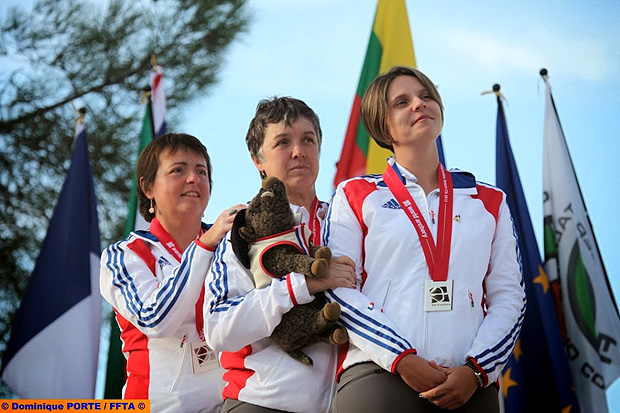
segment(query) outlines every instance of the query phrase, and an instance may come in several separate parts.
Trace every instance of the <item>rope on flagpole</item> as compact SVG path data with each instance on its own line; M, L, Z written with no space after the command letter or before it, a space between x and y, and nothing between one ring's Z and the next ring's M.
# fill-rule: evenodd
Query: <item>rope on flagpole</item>
M156 74L161 73L161 68L158 64L157 56L154 52L152 55L151 53L151 58L150 62L152 67L151 66L151 71Z
M480 96L484 95L488 95L490 93L494 93L497 98L497 102L505 102L507 107L508 105L508 101L506 98L499 90L500 89L499 84L498 85L497 83L493 85L493 90L488 90L485 92L481 92Z
M151 96L152 91L150 86L145 86L142 91L140 99L140 101L142 105L146 104Z
M506 106L507 104L507 100L503 94L501 94L500 90L500 86L499 84L494 84L493 87L494 88L490 91L486 91L481 93L481 97L483 95L494 93L497 97L498 101L502 100L500 101L506 102Z
M74 110L77 114L78 116L76 120L76 125L79 124L84 124L84 120L86 112L86 109L84 108L80 108L78 109L75 105L73 101L71 101L71 105Z
M75 122L76 129L78 125L84 125L84 120L86 112L86 109L82 107L78 109L75 105L73 101L71 101L71 105L77 114L77 118ZM72 152L75 144L75 140L77 136L74 135L72 142L71 148Z

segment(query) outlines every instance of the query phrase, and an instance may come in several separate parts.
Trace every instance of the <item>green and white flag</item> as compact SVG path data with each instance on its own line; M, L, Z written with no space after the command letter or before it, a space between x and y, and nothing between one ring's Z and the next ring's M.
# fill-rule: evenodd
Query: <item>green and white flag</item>
M620 376L620 318L580 189L556 110L548 80L545 73L546 95L544 134L543 188L543 204L545 219L545 264L547 273L556 293L564 328L564 340L581 412L608 412L605 390Z

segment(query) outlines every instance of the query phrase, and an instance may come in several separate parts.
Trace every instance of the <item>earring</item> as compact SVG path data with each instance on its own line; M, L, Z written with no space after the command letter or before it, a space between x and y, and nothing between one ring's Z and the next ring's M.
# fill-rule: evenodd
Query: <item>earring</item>
M265 171L261 171L259 172L262 179L264 179L268 176L267 175Z
M150 207L148 211L149 213L154 214L155 210L154 209L153 199L150 199Z

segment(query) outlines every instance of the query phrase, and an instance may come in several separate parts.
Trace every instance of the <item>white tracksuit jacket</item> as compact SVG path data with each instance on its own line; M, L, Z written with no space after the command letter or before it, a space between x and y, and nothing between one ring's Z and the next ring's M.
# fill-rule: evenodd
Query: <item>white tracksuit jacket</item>
M206 281L205 298L205 330L206 340L212 348L221 352L220 363L227 371L223 376L227 384L222 395L238 400L274 409L295 412L328 412L333 396L335 382L337 347L326 343L317 343L303 350L314 360L314 365L309 367L290 357L268 338L281 320L282 316L296 304L308 303L314 299L308 292L304 276L297 273L291 273L281 279L274 279L270 285L262 289L255 289L250 274L237 259L232 249L229 234L219 245ZM307 225L311 217L305 208L291 205L293 212L302 212L302 222ZM327 205L322 204L318 215L324 215Z
M102 253L100 273L100 289L103 296L113 307L117 313L124 353L127 361L128 378L123 391L123 398L150 398L152 412L219 412L222 404L221 392L224 385L222 378L223 370L219 367L200 374L193 374L190 343L200 341L196 323L196 305L214 252L195 241L184 251L180 262L163 246L167 233L154 219L148 231L135 231L126 239L111 245ZM147 263L141 256L147 257Z
M520 264L520 257L509 210L502 191L489 185L477 183L472 174L453 170L453 228L448 278L454 280L453 307L451 311L423 312L423 289L425 281L431 279L423 251L416 230L384 182L381 175L371 175L352 179L339 184L330 204L323 234L323 244L329 246L334 256L348 255L356 264L358 281L361 291L340 288L327 293L328 300L339 302L343 308L340 320L348 329L350 342L342 347L339 357L339 373L353 364L371 360L392 372L400 358L411 351L442 366L453 367L462 365L471 357L483 375L486 385L497 380L518 338L525 311L526 299ZM437 215L440 190L433 190L427 197L416 181L415 176L397 164L403 182L425 218L435 240L437 233L437 221L433 221L432 214Z

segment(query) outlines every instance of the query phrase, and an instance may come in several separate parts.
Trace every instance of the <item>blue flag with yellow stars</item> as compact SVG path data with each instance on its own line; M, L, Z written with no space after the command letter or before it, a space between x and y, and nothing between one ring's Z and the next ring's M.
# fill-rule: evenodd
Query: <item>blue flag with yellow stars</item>
M563 343L554 300L547 276L544 270L518 172L510 144L502 102L498 93L498 107L496 137L496 185L507 193L507 200L513 219L522 261L522 271L526 286L528 305L520 337L501 377L501 388L504 400L504 409L505 413L530 412L580 412L573 386L567 357Z

